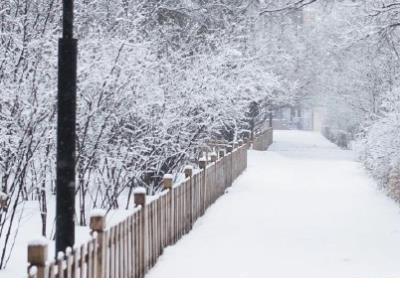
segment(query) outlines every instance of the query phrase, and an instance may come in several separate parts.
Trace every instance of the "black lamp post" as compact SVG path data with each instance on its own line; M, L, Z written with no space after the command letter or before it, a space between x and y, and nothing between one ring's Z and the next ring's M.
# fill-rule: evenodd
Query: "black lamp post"
M74 246L75 236L75 224L74 220L75 210L75 175L76 147L76 94L77 60L77 40L73 38L73 0L63 0L63 37L59 40L58 83L58 106L57 139L57 171L56 194L57 201L56 210L56 256L59 251L65 251L65 248Z

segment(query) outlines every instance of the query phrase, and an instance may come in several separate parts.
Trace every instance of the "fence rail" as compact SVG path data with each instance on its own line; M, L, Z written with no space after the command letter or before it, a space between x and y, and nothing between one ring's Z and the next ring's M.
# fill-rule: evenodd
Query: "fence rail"
M49 278L93 278L144 277L148 270L153 267L166 246L175 244L181 237L190 231L196 220L204 214L208 207L214 203L247 167L247 151L252 143L255 150L265 150L272 142L272 129L267 129L256 134L253 142L239 142L218 151L207 158L199 160L199 169L185 168L185 180L174 185L172 176L165 176L163 182L165 190L150 201L146 196L145 190L140 188L135 190L134 197L135 211L123 221L109 228L106 227L106 216L100 212L92 214L90 221L90 227L92 234L92 238L80 246L73 249L67 249L66 253L60 253L54 261L48 263L48 244L39 241L33 242L28 246L28 277Z

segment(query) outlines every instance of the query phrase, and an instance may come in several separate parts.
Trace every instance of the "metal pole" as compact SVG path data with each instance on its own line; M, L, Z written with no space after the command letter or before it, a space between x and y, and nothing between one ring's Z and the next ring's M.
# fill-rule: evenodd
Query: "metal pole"
M58 68L58 105L57 138L57 172L56 195L57 204L56 207L56 256L59 251L64 251L68 247L73 247L75 240L75 177L76 147L76 96L77 50L77 40L73 38L73 0L63 0L63 37L59 39Z

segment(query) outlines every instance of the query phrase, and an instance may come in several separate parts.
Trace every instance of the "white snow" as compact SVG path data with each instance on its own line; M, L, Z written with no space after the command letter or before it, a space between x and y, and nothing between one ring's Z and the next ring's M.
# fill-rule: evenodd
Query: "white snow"
M166 174L162 177L165 179L171 179L171 181L174 177L173 174Z
M29 241L28 245L31 246L47 246L49 244L49 240L44 237L41 237L34 239L30 241Z
M4 200L2 201L7 200L8 200L8 195L5 193L0 191L0 200Z
M317 133L294 131L275 131L275 144L266 152L249 151L248 170L235 182L229 192L216 202L195 225L193 231L182 239L174 246L167 248L157 264L149 273L148 277L324 277L348 276L353 277L400 276L400 217L398 205L377 189L374 181L370 179L360 163L354 161L352 152L340 150Z
M134 189L134 194L146 194L146 188L142 187L138 187Z
M90 215L92 217L105 217L106 215L106 210L102 209L92 209Z
M59 251L57 254L57 260L62 260L64 257L65 256L63 251Z
M29 270L29 275L32 276L37 273L37 267L36 266L32 266Z

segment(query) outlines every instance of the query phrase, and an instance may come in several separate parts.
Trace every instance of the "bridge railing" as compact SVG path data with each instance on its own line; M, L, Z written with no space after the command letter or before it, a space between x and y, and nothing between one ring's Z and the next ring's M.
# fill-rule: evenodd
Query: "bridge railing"
M204 214L208 207L212 205L247 167L247 151L252 142L239 142L218 151L199 160L199 168L186 167L184 171L186 179L178 183L173 183L173 176L167 174L164 178L164 191L156 196L147 197L145 189L139 188L134 191L134 200L135 210L125 219L112 227L107 227L105 214L101 211L95 211L90 218L91 239L79 246L69 249L64 253L60 252L57 258L48 262L48 244L41 240L32 242L28 247L28 277L51 278L61 278L144 277L148 270L154 266L165 247L175 244L181 237L190 231L196 220ZM257 148L261 148L272 138L271 132L267 130L259 133L255 137L253 143Z

